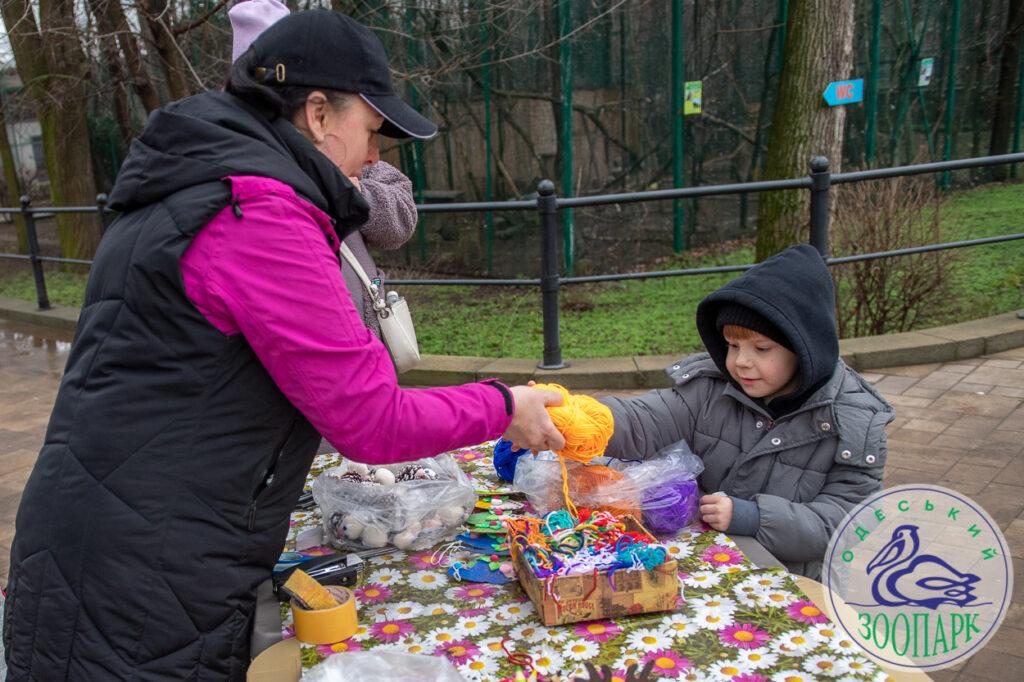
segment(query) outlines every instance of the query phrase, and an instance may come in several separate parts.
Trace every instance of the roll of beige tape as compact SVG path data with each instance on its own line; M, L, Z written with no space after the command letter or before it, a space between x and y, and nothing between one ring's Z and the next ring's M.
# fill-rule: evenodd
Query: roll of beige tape
M302 607L293 600L291 604L295 634L300 641L310 644L331 644L348 639L357 631L358 623L354 595L347 588L336 586L326 587L338 599L338 606L329 609L309 610Z

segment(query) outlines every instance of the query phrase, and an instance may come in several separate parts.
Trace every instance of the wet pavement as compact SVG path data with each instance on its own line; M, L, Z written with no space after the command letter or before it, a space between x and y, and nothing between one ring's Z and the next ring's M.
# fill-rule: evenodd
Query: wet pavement
M969 495L981 503L1006 534L1015 562L1015 588L1011 606L1003 626L983 651L959 667L932 675L939 680L1001 680L1013 677L1024 667L1024 446L1024 347L989 356L950 363L889 368L864 373L897 409L897 419L889 428L889 455L885 480L886 486L915 482L936 483ZM0 583L5 584L15 516L21 493L40 448L69 349L72 334L0 319ZM603 396L611 391L589 391Z

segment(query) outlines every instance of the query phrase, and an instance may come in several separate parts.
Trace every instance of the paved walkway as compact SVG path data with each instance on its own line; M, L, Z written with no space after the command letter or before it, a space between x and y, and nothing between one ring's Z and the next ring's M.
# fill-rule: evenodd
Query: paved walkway
M1024 668L1024 347L983 357L949 363L888 368L864 373L897 408L898 416L889 431L890 450L885 485L915 482L938 483L976 498L995 519L1006 534L1017 566L1012 606L1002 628L985 649L958 670L943 671L933 676L940 680L1005 680ZM70 333L0 319L0 551L0 582L5 584L16 510L23 488L40 447L70 344Z

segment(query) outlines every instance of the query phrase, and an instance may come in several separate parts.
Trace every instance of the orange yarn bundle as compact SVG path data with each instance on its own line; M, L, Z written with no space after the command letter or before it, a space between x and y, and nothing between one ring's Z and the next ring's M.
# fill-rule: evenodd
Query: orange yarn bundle
M563 491L567 509L576 517L576 507L570 498L566 465L566 459L586 464L594 458L603 454L614 431L614 422L610 409L588 395L572 395L563 386L556 384L535 384L533 388L556 392L562 395L563 400L561 405L547 407L549 417L565 439L565 447L555 452L559 457L562 467Z
M620 485L626 477L623 473L602 465L577 465L567 469L570 475L569 486L570 495L584 506L588 507L595 511L599 510L606 511L620 518L631 515L635 518L640 519L640 504L635 495L630 496L632 485Z

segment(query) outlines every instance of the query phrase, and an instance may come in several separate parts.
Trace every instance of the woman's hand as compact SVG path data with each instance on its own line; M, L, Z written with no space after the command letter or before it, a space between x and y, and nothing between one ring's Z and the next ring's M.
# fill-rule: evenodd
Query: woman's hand
M512 442L513 447L537 451L562 449L565 444L564 438L551 421L546 409L547 405L560 405L563 397L558 393L521 386L515 386L510 388L515 402L515 412L511 423L503 436Z
M700 514L702 520L714 529L723 532L728 528L731 522L733 510L733 502L731 497L723 495L705 495L700 498Z

